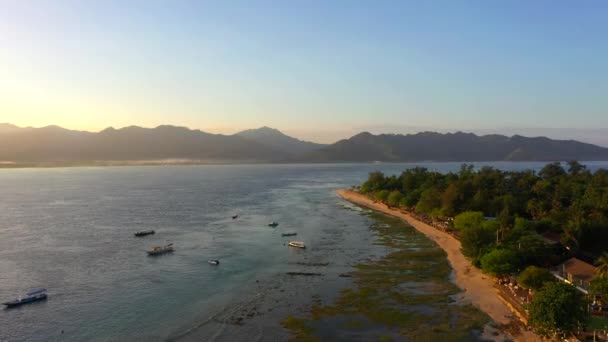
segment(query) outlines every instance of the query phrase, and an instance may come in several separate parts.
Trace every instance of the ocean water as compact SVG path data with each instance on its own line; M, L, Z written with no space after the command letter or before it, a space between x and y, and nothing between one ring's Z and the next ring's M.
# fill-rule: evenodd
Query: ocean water
M338 275L348 272L358 260L380 256L385 250L373 244L374 234L369 228L371 219L335 195L333 190L360 184L374 169L396 174L407 168L417 165L444 172L458 170L460 163L419 163L415 164L266 165L69 168L0 170L0 301L9 300L35 287L46 287L50 293L47 301L0 311L0 341L73 341L238 340L282 340L289 338L279 325L280 318L304 308L313 300L330 300L341 288L349 286L349 280ZM169 241L175 243L176 253L148 258L146 248ZM296 239L306 241L307 250L287 248L282 232L298 232ZM492 163L495 167L512 170L543 167L541 163ZM133 232L146 229L157 230L154 236L134 238ZM320 276L290 276L285 272L310 272ZM206 262L218 258L222 263L215 268ZM591 169L608 166L604 163L588 163ZM266 226L271 221L279 222L277 229Z

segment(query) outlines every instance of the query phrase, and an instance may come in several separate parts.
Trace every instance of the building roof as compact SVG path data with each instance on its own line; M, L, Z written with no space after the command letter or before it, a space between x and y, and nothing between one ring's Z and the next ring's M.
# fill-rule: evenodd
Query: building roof
M562 264L563 270L571 274L578 279L585 280L590 280L596 273L596 267L577 258L573 257Z
M556 244L560 243L560 234L555 232L548 231L540 235L540 236L543 241L548 244Z

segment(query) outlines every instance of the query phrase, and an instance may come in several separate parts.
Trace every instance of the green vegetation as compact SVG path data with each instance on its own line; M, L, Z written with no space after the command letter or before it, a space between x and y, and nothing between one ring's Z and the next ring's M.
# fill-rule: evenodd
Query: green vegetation
M597 269L598 275L603 276L608 276L608 253L605 252L598 258L597 263Z
M595 260L599 272L591 282L590 292L608 300L608 235L608 170L602 169L592 173L575 160L564 166L559 163L546 164L540 171L501 171L487 166L475 171L472 165L462 165L459 172L443 174L418 167L407 170L397 176L385 176L379 172L372 172L360 191L385 202L390 193L390 206L413 210L418 218L445 228L452 228L461 242L462 253L485 272L497 276L519 274L518 281L522 286L535 291L532 302L529 306L530 324L541 334L547 336L565 336L586 322L586 298L573 287L556 282L546 267L553 266L572 256ZM561 243L553 243L558 236Z
M496 276L507 275L512 273L516 270L517 266L518 260L517 254L513 251L506 249L494 249L484 255L481 259L481 263L482 269L491 274Z
M495 231L484 225L480 225L478 226L474 226L468 229L465 229L460 232L460 236L463 254L473 260L474 264L480 266L478 262L481 258L488 250L492 246L495 239Z
M474 264L493 274L511 273L529 265L546 266L557 264L569 255L580 253L595 260L607 251L608 229L608 170L601 169L593 174L575 160L564 166L559 163L548 164L537 173L533 171L502 171L486 166L477 171L471 165L463 164L459 172L443 174L418 167L407 170L398 176L385 176L379 172L372 172L360 190L385 203L390 196L389 206L416 209L418 215L444 222L454 217L452 225L461 240L463 253L472 260ZM547 233L559 235L565 250L545 242L541 235ZM604 263L604 273L608 273L608 254ZM487 253L492 253L486 259L486 263L481 263Z
M454 227L459 230L463 231L467 229L474 228L482 226L484 219L484 213L476 211L478 212L464 212L456 216L454 220Z
M315 338L311 336L312 328L308 327L305 319L298 318L291 316L289 316L280 323L286 329L292 332L295 336L294 340L299 341L320 341L320 339Z
M387 201L389 206L395 207L399 206L400 203L403 198L403 196L401 192L397 191L392 191L389 195Z
M522 272L521 272L517 279L518 283L525 288L534 290L538 290L542 288L545 283L555 281L555 277L551 273L549 270L535 266L529 266Z
M560 282L548 282L536 293L528 307L529 311L529 321L539 335L550 337L564 337L576 332L578 328L588 320L588 315L586 306L587 302L583 294L571 285Z
M592 279L590 286L590 292L595 295L600 295L605 302L608 298L608 276L604 275L598 275Z

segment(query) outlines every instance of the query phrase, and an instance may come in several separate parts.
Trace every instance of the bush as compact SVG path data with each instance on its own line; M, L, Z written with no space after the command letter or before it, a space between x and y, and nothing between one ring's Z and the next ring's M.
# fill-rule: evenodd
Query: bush
M591 282L590 291L592 294L601 296L603 302L608 302L608 276L602 275L598 275L593 278Z
M481 265L483 270L491 274L496 275L507 275L512 273L517 270L519 265L519 261L516 253L510 250L506 249L494 249L481 257Z
M421 192L417 190L415 190L407 193L404 198L405 203L407 207L415 207L419 200L421 195Z
M394 207L395 207L399 206L400 202L401 201L403 197L402 193L396 190L390 193L387 200L389 206Z
M454 222L454 227L459 230L464 230L468 228L475 227L480 227L484 220L484 216L482 212L463 212L455 217Z
M522 272L521 272L517 279L518 283L525 288L529 289L538 290L543 287L544 283L555 281L555 277L551 273L550 271L544 268L539 267L535 266L529 266Z
M440 192L435 188L431 188L422 192L419 200L416 206L416 210L425 213L429 214L435 209L441 207L440 196Z
M385 202L387 199L389 195L389 191L387 190L382 190L377 192L376 191L375 197L378 201Z
M492 247L495 237L496 232L481 225L476 225L462 230L460 233L461 247L463 254L477 262L483 253L485 251Z

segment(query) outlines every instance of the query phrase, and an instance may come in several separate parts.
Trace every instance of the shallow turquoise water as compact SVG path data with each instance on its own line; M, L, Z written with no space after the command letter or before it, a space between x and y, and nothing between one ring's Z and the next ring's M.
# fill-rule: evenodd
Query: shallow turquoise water
M198 340L203 337L229 340L254 333L259 341L284 338L276 321L279 314L298 309L297 305L310 301L310 294L325 295L346 284L347 280L337 278L337 274L349 271L350 264L380 251L369 246L373 236L369 229L370 219L344 207L344 203L335 196L332 190L358 184L374 169L395 174L415 164L361 165L265 165L26 169L0 170L0 300L5 301L38 286L49 288L49 300L12 310L0 310L0 341L96 340L103 341L143 341L179 338ZM229 325L216 317L226 317L253 300L266 309L266 319L253 319L243 326ZM168 241L175 243L176 253L151 259L144 254L147 248ZM297 239L305 241L309 247L306 251L288 249L280 232L298 231ZM285 271L323 272L325 276L310 280L285 277ZM461 163L431 163L424 166L440 171L457 170ZM539 168L542 164L498 163L498 167L505 169ZM157 235L134 239L132 232L155 228ZM221 259L221 265L215 268L207 264L207 259ZM271 220L281 223L275 230L266 226ZM329 262L327 267L305 265ZM274 292L281 301L273 301ZM240 214L236 221L229 217Z

